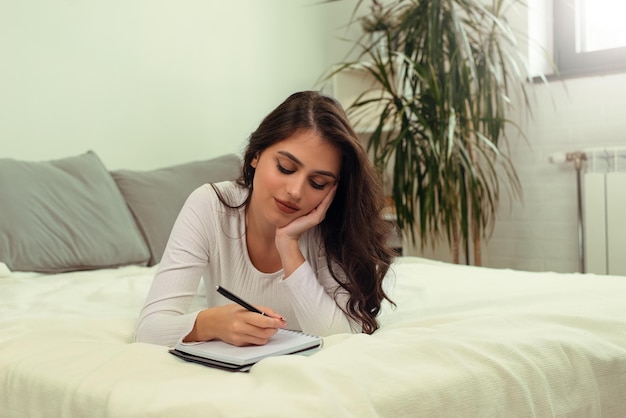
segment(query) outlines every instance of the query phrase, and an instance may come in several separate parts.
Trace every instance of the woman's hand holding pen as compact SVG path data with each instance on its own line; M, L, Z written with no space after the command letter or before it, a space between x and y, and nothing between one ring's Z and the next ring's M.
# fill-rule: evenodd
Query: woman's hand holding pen
M237 304L233 303L226 305L205 309L198 314L193 329L184 340L185 342L198 341L206 341L214 339L218 339L236 346L257 345L265 345L279 328L284 328L287 324L281 316L268 307L258 307L265 315L252 312Z

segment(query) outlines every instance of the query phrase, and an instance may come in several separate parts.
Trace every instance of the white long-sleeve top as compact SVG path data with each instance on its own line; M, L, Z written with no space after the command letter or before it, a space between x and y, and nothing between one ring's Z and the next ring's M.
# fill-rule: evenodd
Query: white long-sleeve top
M338 285L328 270L324 248L316 227L300 236L299 245L306 261L286 279L282 270L272 273L263 273L256 269L249 258L245 236L245 209L228 209L220 202L215 192L209 184L205 184L190 194L174 225L167 245L138 321L135 337L136 341L172 346L191 331L199 311L188 312L202 278L205 283L207 307L220 306L231 302L215 291L216 286L220 285L252 304L271 307L288 321L286 327L321 336L350 332L359 332L361 326L348 319L338 304L345 308L348 296L341 288L336 301L333 295ZM227 202L238 205L245 200L247 191L233 182L224 182L216 184Z

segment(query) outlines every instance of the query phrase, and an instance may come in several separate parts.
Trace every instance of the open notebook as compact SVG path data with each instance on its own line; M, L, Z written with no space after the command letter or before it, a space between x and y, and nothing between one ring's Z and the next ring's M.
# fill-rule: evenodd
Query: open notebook
M271 337L267 344L260 346L252 346L238 347L218 340L196 343L177 343L174 348L170 349L171 353L185 360L232 371L247 371L257 362L267 357L291 354L309 354L321 348L324 340L320 337L292 330L279 329L277 333Z

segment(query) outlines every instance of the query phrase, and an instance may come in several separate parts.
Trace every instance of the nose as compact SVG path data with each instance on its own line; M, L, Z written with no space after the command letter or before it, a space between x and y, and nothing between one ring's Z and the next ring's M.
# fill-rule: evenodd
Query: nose
M289 197L295 202L299 201L302 196L302 192L305 185L306 180L305 176L292 175L286 183L285 188L286 186L286 191Z

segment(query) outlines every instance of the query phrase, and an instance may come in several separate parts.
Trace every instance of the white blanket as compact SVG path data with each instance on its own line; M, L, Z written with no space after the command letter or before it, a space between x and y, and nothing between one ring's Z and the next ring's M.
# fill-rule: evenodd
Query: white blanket
M0 417L298 417L302 416L395 417L623 417L626 413L626 278L573 274L537 273L459 266L406 257L396 261L390 276L390 291L398 308L386 307L381 317L382 328L373 335L336 335L326 338L323 350L311 356L284 356L263 360L248 373L234 373L185 362L169 354L166 347L131 342L135 323L155 269L136 267L52 275L28 273L6 273L0 279ZM202 307L202 298L198 296L195 306Z

